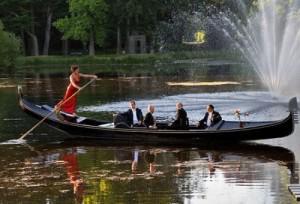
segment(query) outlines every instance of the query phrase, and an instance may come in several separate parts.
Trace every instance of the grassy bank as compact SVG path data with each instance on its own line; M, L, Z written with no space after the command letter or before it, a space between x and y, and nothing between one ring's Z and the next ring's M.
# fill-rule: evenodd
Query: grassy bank
M17 60L17 67L35 66L56 65L68 65L72 64L89 65L107 65L120 64L124 65L129 64L149 64L166 63L170 63L174 62L178 60L199 59L222 60L236 60L238 54L230 52L221 50L223 51L208 51L186 52L170 52L166 53L144 54L135 54L113 55L107 55L85 56L49 56L27 57L19 57Z
M250 69L240 69L241 65L234 63L241 62L240 57L235 53L221 50L219 51L208 51L186 52L175 52L146 54L134 54L112 55L80 56L49 56L27 57L18 57L16 72L27 73L68 73L68 67L72 64L79 64L83 71L87 73L96 73L100 76L141 75L148 75L154 74L158 75L177 74L183 74L188 69L195 69L205 75L207 72L211 73L211 72L228 74L228 72L233 74L242 73Z

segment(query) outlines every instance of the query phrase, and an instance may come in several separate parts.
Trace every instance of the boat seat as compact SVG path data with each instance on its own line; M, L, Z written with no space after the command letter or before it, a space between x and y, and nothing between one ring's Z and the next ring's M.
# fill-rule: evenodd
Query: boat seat
M81 123L88 118L84 117L76 117L76 121L77 123Z
M42 107L41 105L42 109L50 111L53 111L53 107L52 107L48 105L42 105Z
M114 123L108 123L104 124L98 125L98 127L113 128L115 128Z
M78 121L79 118L83 118L81 119L79 120L81 121L85 119L87 118L75 116L71 114L61 111L60 112L60 113L66 116L76 118ZM51 111L55 110L54 109L54 108L48 105L42 105L41 107L46 110Z
M212 126L207 128L207 130L219 130L223 125L225 121L226 120L222 120L220 121L216 124Z
M65 112L60 111L61 114L68 117L73 118L77 119L76 120L76 123L81 123L88 118L85 117L75 116L71 114L69 114ZM42 105L42 107L41 105L42 109L50 111L53 111L54 109L54 108L48 105Z

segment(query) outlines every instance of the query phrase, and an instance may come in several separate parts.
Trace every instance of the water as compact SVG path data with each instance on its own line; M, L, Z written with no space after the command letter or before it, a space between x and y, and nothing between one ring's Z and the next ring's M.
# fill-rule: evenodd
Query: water
M299 29L300 23L299 17L300 5L300 1L272 0L267 1L263 0L258 0L249 12L248 8L242 0L236 3L241 15L239 16L230 12L222 12L211 20L218 28L222 30L225 35L230 41L242 54L252 66L255 70L263 83L273 92L291 96L299 94L300 63L299 58L300 39L299 37L300 33Z
M28 99L41 104L53 104L60 99L67 84L66 77L48 76L41 76L37 74L24 79L17 78L1 78L1 84L10 84L0 90L0 143L0 203L155 203L236 203L295 203L286 186L291 183L298 183L300 151L299 144L300 131L298 124L293 135L285 138L248 143L227 145L214 144L208 145L194 144L173 146L133 144L105 141L75 141L65 140L67 136L45 125L41 125L29 135L27 143L3 144L7 141L19 138L21 134L31 128L36 121L21 111L17 104L16 85L21 84ZM178 75L166 76L143 76L107 77L100 80L80 93L78 114L101 119L111 119L112 112L126 110L128 99L135 98L144 112L147 104L152 103L157 106L157 115L175 116L175 101L182 101L191 119L195 121L204 114L205 105L212 102L225 119L236 120L233 113L236 108L240 108L242 112L250 112L246 120L277 120L286 116L288 97L279 96L275 97L262 88L253 77L225 75L218 77L214 73L203 77L194 70L188 69ZM186 86L186 82L194 84L196 86ZM229 81L237 83L217 84Z
M253 203L252 197L256 197L256 203L289 203L293 201L287 191L286 184L297 178L294 162L294 154L288 149L263 145L246 145L214 148L206 147L176 147L108 146L104 146L100 143L90 143L83 142L76 144L69 142L63 144L49 144L45 147L41 146L32 147L20 146L4 150L11 156L1 159L1 185L0 192L2 201L6 203L18 202L21 198L24 203L40 203L46 200L55 203L70 203L74 202L95 203L150 203L154 202L177 203L214 203L222 199L222 203ZM3 146L0 150L3 154ZM281 155L275 155L278 151Z

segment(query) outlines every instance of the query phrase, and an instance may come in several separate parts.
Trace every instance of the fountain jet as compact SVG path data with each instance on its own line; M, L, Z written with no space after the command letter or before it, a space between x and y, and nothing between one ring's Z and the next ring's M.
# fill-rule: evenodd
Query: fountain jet
M255 0L250 10L246 9L250 7L245 6L245 2L241 0L238 2L239 8L243 10L243 16L235 14L231 12L220 12L218 16L210 20L215 21L218 17L218 23L214 23L225 35L225 36L231 40L231 44L236 48L255 70L260 79L268 88L272 92L289 96L300 95L300 4L300 0Z

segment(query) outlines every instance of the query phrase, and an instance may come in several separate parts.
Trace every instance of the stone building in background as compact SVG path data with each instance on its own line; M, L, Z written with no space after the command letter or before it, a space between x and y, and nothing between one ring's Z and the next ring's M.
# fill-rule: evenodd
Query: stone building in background
M133 54L137 54L146 53L146 39L145 35L130 35L128 41L128 53Z

